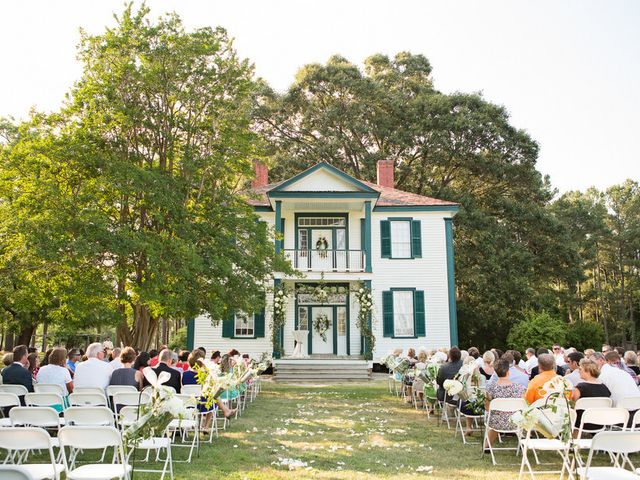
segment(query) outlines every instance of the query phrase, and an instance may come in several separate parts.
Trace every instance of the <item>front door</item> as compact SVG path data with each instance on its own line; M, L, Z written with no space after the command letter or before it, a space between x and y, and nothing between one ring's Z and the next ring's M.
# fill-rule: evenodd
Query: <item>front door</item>
M314 306L310 307L311 313L311 327L312 349L313 354L334 354L334 325L334 309L330 306Z
M333 247L333 231L330 229L311 229L311 261L312 269L317 270L331 270L333 267L333 255L332 251Z

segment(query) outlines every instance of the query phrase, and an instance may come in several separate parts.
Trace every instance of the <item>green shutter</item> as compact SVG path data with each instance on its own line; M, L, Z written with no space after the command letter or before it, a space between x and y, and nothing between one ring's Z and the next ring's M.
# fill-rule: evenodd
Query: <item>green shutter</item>
M421 258L422 254L421 226L421 220L411 220L411 250L413 258Z
M394 322L393 299L393 291L382 291L383 315L383 337L393 337L394 331Z
M283 251L285 247L284 233L285 235L285 220L283 217L281 220L281 230L282 238L280 241L280 247Z
M364 251L366 250L365 241L365 219L363 218L361 219L360 220L360 248L363 252Z
M254 315L254 338L261 338L265 337L265 310L263 309Z
M380 224L381 240L381 258L391 258L391 228L390 221L386 220L382 220Z
M425 312L425 304L424 291L416 290L414 293L414 332L416 337L426 337Z
M222 321L222 337L225 338L234 338L235 320L234 315L231 315L231 317Z

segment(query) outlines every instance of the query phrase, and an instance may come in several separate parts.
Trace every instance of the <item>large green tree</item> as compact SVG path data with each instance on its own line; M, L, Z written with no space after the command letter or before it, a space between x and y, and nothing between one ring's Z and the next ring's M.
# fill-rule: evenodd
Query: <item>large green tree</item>
M321 160L328 161L360 178L375 181L376 162L381 159L394 159L397 188L421 194L460 202L462 207L456 218L455 238L459 317L462 342L479 346L504 345L509 328L524 309L555 306L555 295L552 283L557 277L576 276L576 251L566 241L565 226L551 215L547 206L554 193L548 182L535 168L538 150L537 144L523 131L511 126L507 110L485 100L478 94L445 94L435 89L431 77L431 67L425 56L400 53L393 58L378 54L367 58L362 69L339 56L333 57L324 65L307 65L300 70L288 91L280 95L265 87L256 109L257 127L268 138L276 165L273 174L283 178Z
M19 142L11 150L14 167L6 182L19 181L23 188L15 192L9 216L20 205L20 217L25 224L17 230L37 257L68 271L77 271L79 264L100 275L95 280L97 290L108 289L112 308L118 318L118 337L123 343L147 349L155 339L160 318L188 318L207 311L215 321L238 309L253 311L261 306L265 297L264 281L275 271L287 270L283 260L275 254L270 234L239 193L252 170L252 159L257 156L258 137L250 128L250 111L255 86L251 64L238 58L225 30L208 28L186 31L177 15L167 15L152 22L146 7L135 10L129 5L113 27L98 36L82 35L79 53L84 69L61 114L46 119L47 128L41 148L20 156L17 151L35 146ZM68 279L72 290L82 290L73 275Z

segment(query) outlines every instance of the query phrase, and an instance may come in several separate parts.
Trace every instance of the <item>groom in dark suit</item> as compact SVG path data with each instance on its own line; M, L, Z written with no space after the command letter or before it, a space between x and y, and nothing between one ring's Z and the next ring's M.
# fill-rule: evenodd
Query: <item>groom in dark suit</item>
M28 358L27 360L28 351L26 345L19 345L13 349L13 363L3 369L1 373L3 382L5 384L23 385L30 393L34 391L32 375L27 368L28 364ZM24 397L20 397L21 402L24 404Z

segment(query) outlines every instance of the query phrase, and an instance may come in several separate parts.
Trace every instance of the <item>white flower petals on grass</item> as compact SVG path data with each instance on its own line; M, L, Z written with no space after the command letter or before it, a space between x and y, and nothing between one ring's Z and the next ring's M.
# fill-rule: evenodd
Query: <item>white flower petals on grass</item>
M433 473L433 466L423 466L425 465L417 467L415 471L418 472L425 473L429 473L429 474Z
M283 458L279 457L277 462L271 462L271 464L280 467L286 467L290 470L295 470L301 468L307 468L309 464L298 459L287 458Z

